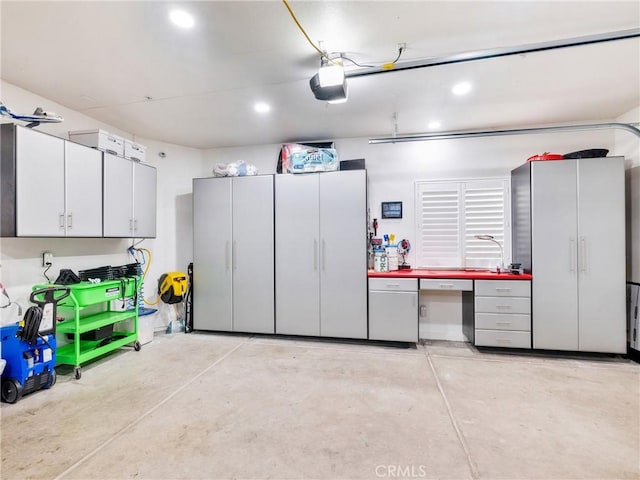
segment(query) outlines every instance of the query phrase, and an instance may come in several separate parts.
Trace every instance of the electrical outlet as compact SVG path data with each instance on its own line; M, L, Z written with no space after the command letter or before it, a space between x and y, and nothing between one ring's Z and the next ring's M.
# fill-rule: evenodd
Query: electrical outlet
M53 264L53 254L50 252L43 252L42 257L42 266L45 267L50 264Z

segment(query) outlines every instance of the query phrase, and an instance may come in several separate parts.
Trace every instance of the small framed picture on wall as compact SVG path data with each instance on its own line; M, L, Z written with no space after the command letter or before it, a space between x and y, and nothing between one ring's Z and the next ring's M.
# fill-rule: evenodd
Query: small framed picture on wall
M381 218L386 219L402 219L402 201L395 201L393 202L381 202Z

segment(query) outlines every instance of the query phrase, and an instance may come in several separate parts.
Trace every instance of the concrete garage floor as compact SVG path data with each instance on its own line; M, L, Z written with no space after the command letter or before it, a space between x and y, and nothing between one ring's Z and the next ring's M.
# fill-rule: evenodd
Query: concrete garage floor
M140 351L123 350L105 360L84 367L81 381L74 380L71 373L60 375L54 388L27 396L15 405L1 404L1 479L126 479L230 478L321 479L429 478L536 479L640 479L640 366L621 359L601 358L573 359L523 355L483 353L461 343L432 343L407 349L371 344L330 342L298 339L191 333L157 337Z

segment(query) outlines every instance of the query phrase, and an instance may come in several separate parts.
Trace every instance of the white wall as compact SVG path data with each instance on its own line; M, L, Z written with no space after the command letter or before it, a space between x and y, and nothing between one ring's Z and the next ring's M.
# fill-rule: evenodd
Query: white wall
M140 246L148 248L152 251L154 261L148 275L145 287L147 298L152 297L155 291L158 277L162 272L178 270L185 271L192 257L191 238L191 178L200 175L202 168L203 154L202 150L188 148L136 137L137 142L147 146L147 161L158 168L158 191L157 238L144 241ZM41 265L41 255L43 251L51 251L54 255L54 264L48 274L53 281L62 267L76 270L107 265L119 265L132 262L126 251L132 240L122 239L75 239L1 238L0 243L0 279L5 285L12 299L25 307L32 285L45 282ZM59 124L44 124L35 129L68 139L68 131L99 128L132 139L132 135L6 82L0 81L0 99L14 111L30 113L39 106L63 115L65 121ZM4 324L17 320L15 308L0 310L0 322ZM159 151L166 152L166 157L162 159L158 156ZM2 118L2 123L9 120Z
M634 135L625 131L620 130L615 133L615 149L617 153L626 157L626 216L627 224L627 281L640 282L640 139ZM616 121L623 123L640 123L640 106L619 117Z
M604 147L613 150L613 133L609 131L595 131L586 133L570 133L500 137L370 145L367 138L335 139L335 145L341 160L365 158L368 176L368 193L371 218L378 218L380 233L395 233L397 238L415 239L415 181L428 180L508 176L511 170L525 162L529 156L544 152L563 153L590 148ZM210 175L216 163L227 163L238 160L244 160L257 166L262 174L275 173L280 145L265 145L242 148L229 148L205 150L203 176ZM382 220L380 210L382 201L403 201L403 220ZM409 259L413 262L413 251Z

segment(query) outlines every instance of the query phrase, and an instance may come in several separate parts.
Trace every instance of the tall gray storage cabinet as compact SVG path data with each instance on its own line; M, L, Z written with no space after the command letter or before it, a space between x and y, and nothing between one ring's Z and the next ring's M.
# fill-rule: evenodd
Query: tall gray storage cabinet
M194 281L193 298L194 328L198 330L274 333L274 192L273 175L258 176L193 179L194 236Z
M532 348L543 349L613 353L626 353L625 256L625 212L624 157L609 157L605 158L532 162L522 166L512 172L513 253L515 262L519 262L533 275L532 288Z
M366 232L366 174L364 170L355 170L309 174L276 175L276 228L276 333L283 334L367 339L367 255Z

